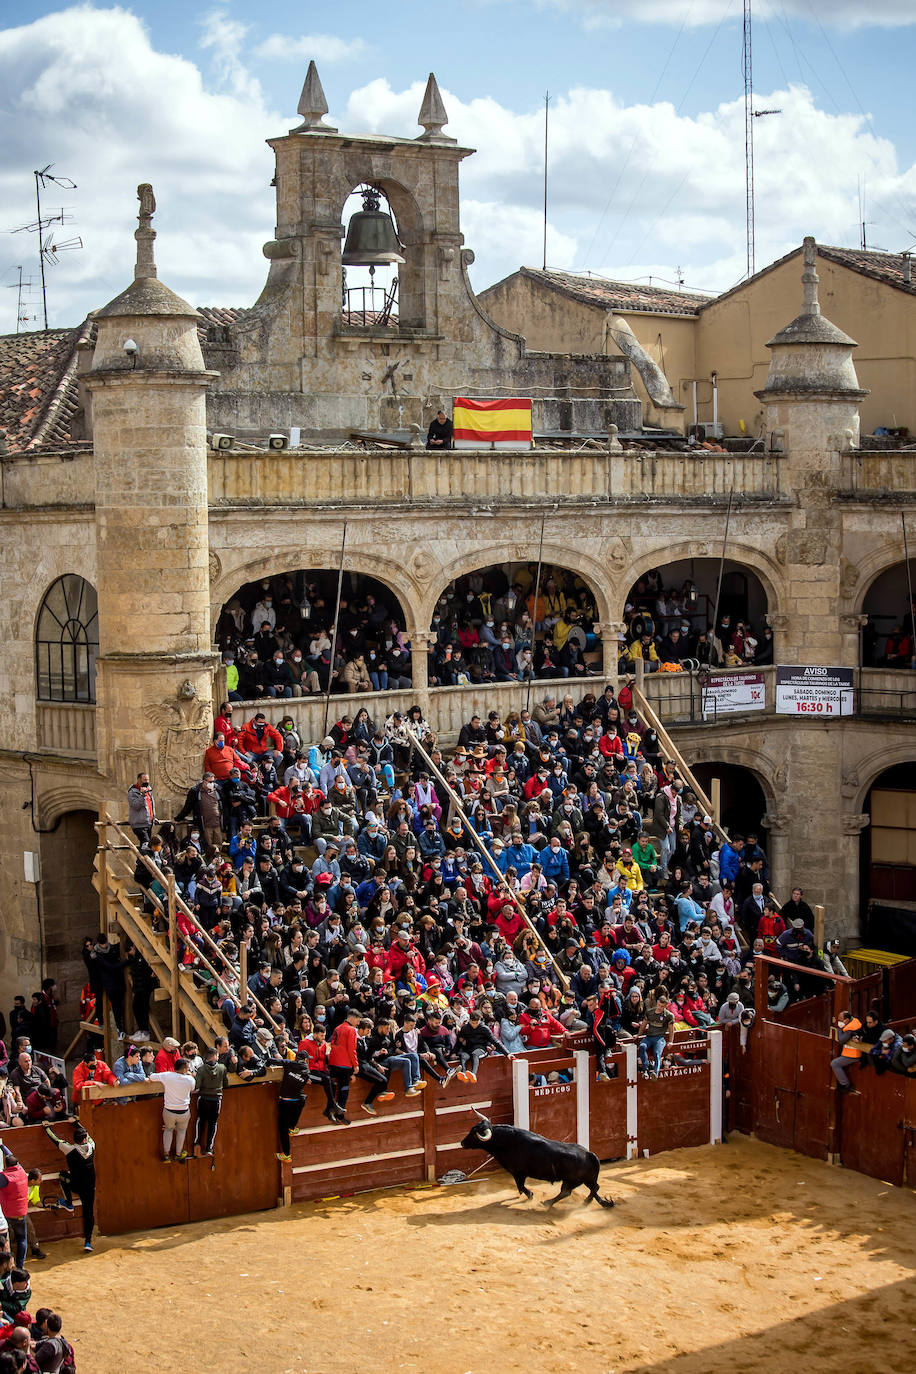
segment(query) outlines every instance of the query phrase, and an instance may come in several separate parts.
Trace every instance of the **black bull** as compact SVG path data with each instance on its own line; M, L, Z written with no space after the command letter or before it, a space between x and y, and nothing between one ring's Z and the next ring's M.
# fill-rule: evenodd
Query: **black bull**
M462 1148L486 1151L513 1177L520 1194L531 1200L533 1193L525 1186L528 1178L561 1183L561 1191L547 1202L551 1205L568 1197L576 1187L585 1186L590 1190L585 1205L596 1199L602 1207L614 1207L613 1199L598 1195L599 1160L596 1155L577 1144L554 1141L529 1131L510 1126L494 1125L482 1116L460 1143Z

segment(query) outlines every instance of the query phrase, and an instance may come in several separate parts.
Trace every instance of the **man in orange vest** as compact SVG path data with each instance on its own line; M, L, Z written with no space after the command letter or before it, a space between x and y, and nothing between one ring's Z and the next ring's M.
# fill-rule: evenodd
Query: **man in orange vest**
M840 1055L832 1060L830 1065L841 1091L854 1091L853 1086L848 1077L848 1071L855 1065L860 1063L865 1049L862 1038L862 1023L848 1011L840 1013L837 1019L837 1041L841 1048Z

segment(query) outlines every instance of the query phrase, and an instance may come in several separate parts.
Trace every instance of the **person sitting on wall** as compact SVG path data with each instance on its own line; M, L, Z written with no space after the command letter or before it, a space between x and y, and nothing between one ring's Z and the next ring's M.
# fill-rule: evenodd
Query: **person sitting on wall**
M445 411L440 408L429 426L426 443L426 449L450 450L453 446L453 421L447 417Z

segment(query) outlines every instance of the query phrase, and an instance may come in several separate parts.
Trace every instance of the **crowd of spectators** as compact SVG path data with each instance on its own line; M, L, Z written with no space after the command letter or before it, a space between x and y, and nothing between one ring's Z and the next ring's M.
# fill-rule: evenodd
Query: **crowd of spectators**
M345 1121L350 1072L370 1082L365 1111L396 1089L415 1096L432 1079L473 1078L486 1054L518 1055L590 1031L603 1058L629 1037L638 1041L641 1073L657 1074L675 1028L706 1030L736 1021L748 1030L754 1016L754 954L771 951L792 965L792 974L769 982L770 1007L807 995L806 969L843 971L836 948L816 949L812 914L799 888L781 909L769 894L767 855L753 833L721 844L715 826L634 708L631 692L610 687L561 703L547 694L529 711L472 716L445 754L417 707L373 723L366 712L341 717L321 744L307 745L293 728L276 733L258 712L237 732L224 702L201 783L192 787L174 822L149 827L150 804L133 812L138 840L175 883L196 919L179 921L181 966L207 990L227 1033L216 1049L219 1063L252 1077L302 1056L325 1093L328 1120ZM115 1082L157 1070L156 1058L139 1044L109 1070ZM165 895L141 861L135 875L154 911ZM171 1051L199 1069L199 1046L175 1044ZM478 850L453 798L468 815L485 851ZM249 974L247 989L238 982L243 949Z
M624 610L624 627L619 636L619 663L622 670L632 669L639 660L649 672L687 668L762 666L774 663L773 631L764 618L758 625L726 608L718 615L707 606L707 597L701 597L694 582L688 578L680 587L665 587L660 570L654 569L638 580L631 589Z

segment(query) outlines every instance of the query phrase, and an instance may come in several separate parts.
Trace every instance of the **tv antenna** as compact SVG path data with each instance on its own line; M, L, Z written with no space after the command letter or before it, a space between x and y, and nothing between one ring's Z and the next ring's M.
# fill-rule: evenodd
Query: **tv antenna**
M753 98L752 25L752 0L744 0L742 61L744 81L745 140L746 202L747 277L755 273L755 201L754 178L754 119L782 113L781 109L754 110Z
M7 284L7 289L17 291L16 333L21 332L22 327L29 323L31 318L27 312L27 306L23 299L24 293L31 290L33 284L31 278L23 279L23 267L19 264L14 270L19 274L16 282Z
M69 177L51 175L52 162L40 170L34 170L37 213L37 221L19 227L15 232L27 231L38 233L44 329L48 330L47 298L45 265L57 265L59 252L76 250L82 248L82 240L78 235L63 241L53 233L44 233L55 225L63 225L69 221L64 208L56 215L42 215L41 192L49 184L65 190L76 190L76 185Z

